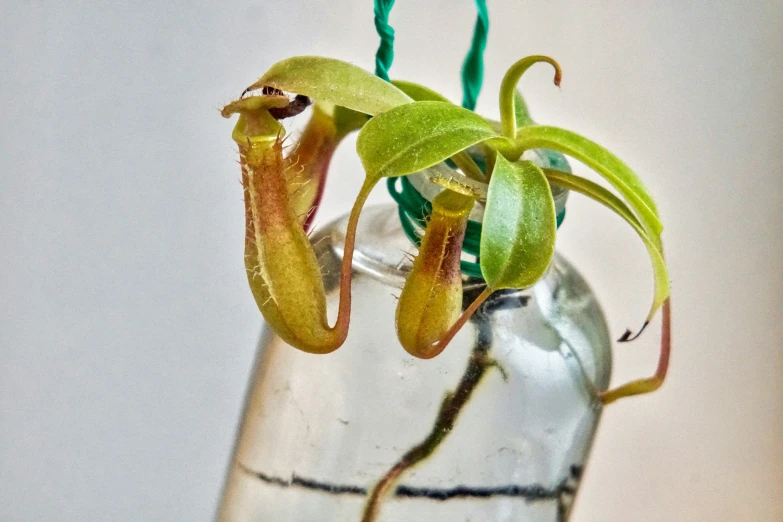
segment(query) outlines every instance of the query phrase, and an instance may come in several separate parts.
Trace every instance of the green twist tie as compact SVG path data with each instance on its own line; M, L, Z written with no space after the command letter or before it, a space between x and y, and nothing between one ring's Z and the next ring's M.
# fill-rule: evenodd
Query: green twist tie
M484 63L483 56L486 46L489 24L486 0L476 0L478 13L471 45L462 66L461 74L463 94L462 106L470 110L474 110L483 82ZM418 234L417 227L426 228L427 220L432 210L432 204L420 194L406 177L387 179L387 189L398 206L398 211L402 229L410 241L419 247L422 242ZM380 41L376 56L375 75L389 82L388 73L393 61L394 30L388 23L390 10L394 4L394 0L374 0L374 22ZM476 262L461 260L460 264L462 273L470 277L483 278L479 264L481 227L481 223L468 220L462 251L476 257ZM558 228L565 217L565 209L557 217ZM483 170L484 166L481 158L474 158ZM450 167L457 168L450 160L446 160Z
M461 74L462 80L463 95L462 106L470 110L474 110L476 105L477 99L482 87L483 81L484 67L483 56L486 45L489 26L488 12L485 0L476 0L476 4L478 9L478 14L476 22L471 46L463 63Z
M388 22L390 11L394 4L395 0L374 0L374 20L376 31L380 38L380 43L376 53L375 65L376 63L375 75L389 82L390 80L388 73L394 58L394 42L395 32Z

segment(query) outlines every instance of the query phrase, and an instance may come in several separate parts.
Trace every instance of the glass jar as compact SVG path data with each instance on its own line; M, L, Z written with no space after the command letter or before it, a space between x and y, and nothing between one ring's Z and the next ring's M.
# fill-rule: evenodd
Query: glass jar
M398 346L394 323L396 299L411 265L407 252L416 251L401 230L396 206L366 208L360 219L354 263L351 327L346 343L333 354L314 355L295 350L265 328L217 520L224 522L348 522L563 521L568 517L601 412L595 393L608 387L611 367L610 340L602 312L587 284L569 263L557 254L547 274L533 288L495 293L487 300L441 355L430 360L415 359ZM337 312L339 271L347 219L342 218L312 237L323 270L332 319ZM465 282L465 307L483 287L479 280Z

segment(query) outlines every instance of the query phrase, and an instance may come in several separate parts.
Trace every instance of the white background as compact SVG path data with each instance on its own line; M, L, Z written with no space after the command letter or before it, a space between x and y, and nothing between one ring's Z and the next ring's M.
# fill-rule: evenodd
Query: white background
M0 503L1 521L208 521L221 487L261 320L245 282L242 264L242 203L230 123L216 111L276 61L294 54L329 54L371 68L376 45L370 0L207 2L3 2L0 23ZM491 0L485 88L478 109L496 117L496 93L504 70L521 55L547 53L558 59L565 70L562 90L553 87L548 66L533 69L521 82L537 121L577 130L608 146L640 173L660 203L673 282L674 350L670 379L659 393L613 405L607 410L573 519L577 521L783 521L783 171L783 5L779 2L587 2ZM651 275L642 245L625 225L602 209L574 195L558 246L583 269L601 298L615 334L639 322L651 293ZM398 42L392 76L426 83L459 101L459 69L476 14L471 0L399 1L391 15ZM338 151L320 222L347 210L362 176L350 141ZM616 349L615 383L650 373L655 365L658 333L653 327L641 341ZM388 200L381 188L372 199Z

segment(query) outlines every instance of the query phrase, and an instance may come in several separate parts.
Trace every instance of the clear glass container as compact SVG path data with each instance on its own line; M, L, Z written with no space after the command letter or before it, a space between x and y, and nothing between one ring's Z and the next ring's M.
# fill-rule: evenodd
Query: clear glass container
M265 328L217 519L222 522L346 522L562 521L567 520L601 412L595 393L608 387L611 368L610 340L602 312L587 284L569 263L557 254L546 276L530 289L494 293L439 357L424 361L410 356L398 345L394 324L396 300L411 264L407 253L416 251L402 232L395 206L366 208L360 219L354 264L351 330L343 347L329 355L311 355L290 347ZM341 218L312 237L324 272L332 319L337 312L339 270L346 220ZM465 281L466 306L481 289L481 281Z

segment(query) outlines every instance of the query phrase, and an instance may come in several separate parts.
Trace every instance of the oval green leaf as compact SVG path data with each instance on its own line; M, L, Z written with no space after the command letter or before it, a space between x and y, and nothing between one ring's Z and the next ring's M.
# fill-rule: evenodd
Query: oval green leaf
M434 101L451 102L446 97L422 85L411 82L399 80L392 80L391 83L398 88L415 101Z
M550 187L542 170L531 161L510 162L498 153L490 181L480 240L480 268L489 288L494 290L506 288L524 288L530 286L543 276L551 262L554 252L556 232L556 213Z
M653 199L640 179L629 167L613 154L601 146L582 136L567 130L555 127L534 125L518 128L515 143L521 150L541 148L555 150L581 161L601 175L620 192L637 214L644 227L654 239L661 233L663 227L659 220L656 206Z
M523 97L519 91L515 89L514 94L514 111L516 128L535 124L535 123L531 116L527 105Z
M562 153L549 149L540 149L538 154L542 163L536 163L543 168L550 168L569 173L571 172L571 168L566 158ZM525 100L519 90L515 90L514 95L514 111L517 128L536 124L531 115Z
M364 166L368 181L377 182L380 178L403 176L428 168L480 142L499 136L491 124L473 112L448 102L422 101L401 106L378 115L365 124L357 137L357 151Z
M652 238L647 232L632 211L625 203L607 189L589 180L555 170L544 169L545 175L550 182L557 185L585 195L607 207L625 220L638 234L647 248L653 267L655 285L653 301L644 326L649 323L663 303L668 298L670 293L668 271L660 246L660 241Z
M256 82L247 89L252 90L267 86L273 87L287 92L305 95L318 101L330 103L366 114L375 115L400 105L409 103L413 100L398 88L357 66L340 60L315 56L302 56L285 59L275 64Z

